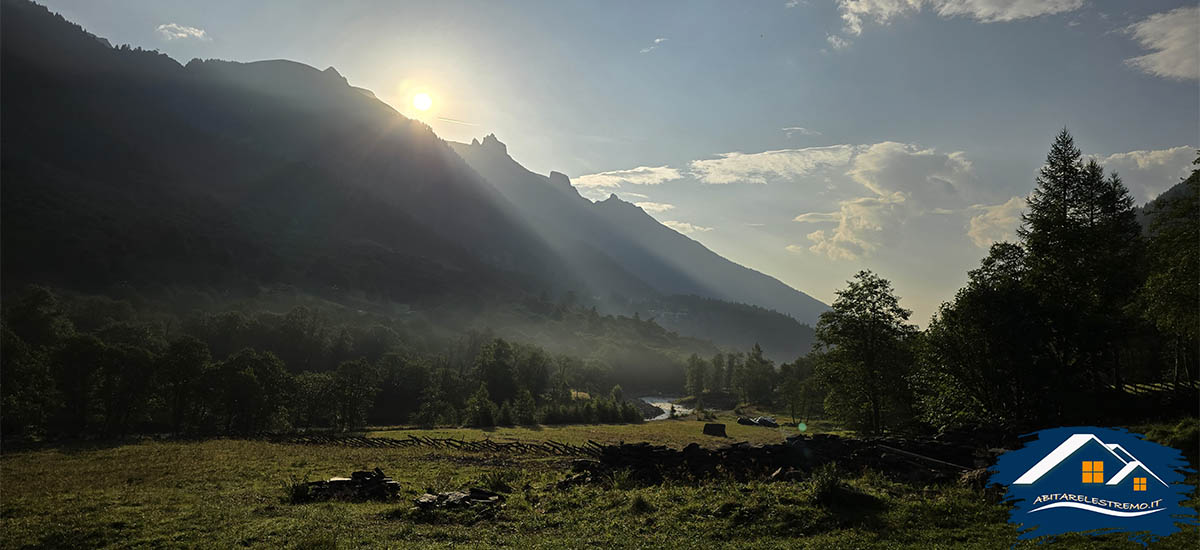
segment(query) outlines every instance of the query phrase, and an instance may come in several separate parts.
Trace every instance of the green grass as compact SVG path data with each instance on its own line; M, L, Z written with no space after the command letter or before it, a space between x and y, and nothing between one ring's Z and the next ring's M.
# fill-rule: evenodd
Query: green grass
M737 416L729 412L718 412L716 422L726 423L727 438L705 436L701 433L704 422L695 420L695 414L683 419L648 422L641 424L587 425L497 427L488 429L466 428L436 428L430 429L400 428L394 429L380 428L369 431L365 434L372 437L406 438L410 435L439 438L479 439L488 438L498 441L530 441L551 440L562 443L583 444L590 440L605 444L646 441L680 448L694 441L709 447L717 447L740 441L758 444L783 442L787 436L799 433L795 427L768 428L736 424ZM840 433L827 421L817 421L805 433Z
M568 459L467 453L442 449L367 449L277 444L258 441L211 440L195 442L145 442L111 446L74 446L0 454L0 547L221 548L253 547L266 548L492 548L1009 548L1018 532L1006 522L1006 508L969 489L953 486L921 487L891 482L876 473L824 471L801 483L738 482L723 480L644 487L619 476L610 483L557 490L552 485L566 473ZM379 466L403 485L402 501L391 503L341 503L285 504L285 485L300 478L318 479ZM580 426L497 429L487 435L533 440L546 437L566 441L648 440L676 446L692 441L707 441L697 421L666 421L628 426ZM513 488L504 506L490 513L477 510L419 512L410 501L424 491L458 489L468 485ZM1062 539L1054 548L1140 548L1119 537L1079 536ZM781 439L777 430L730 425L731 441ZM1196 548L1200 534L1194 529L1151 545L1155 548ZM422 434L479 438L480 430L430 430Z

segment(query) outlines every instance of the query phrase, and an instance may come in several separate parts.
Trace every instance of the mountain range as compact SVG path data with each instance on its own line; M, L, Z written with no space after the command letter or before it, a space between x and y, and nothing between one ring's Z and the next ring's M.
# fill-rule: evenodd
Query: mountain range
M773 357L791 359L811 347L813 322L827 306L771 277L725 259L615 196L596 203L581 197L563 174L535 175L513 160L495 135L469 144L445 142L423 123L402 116L370 92L350 85L337 71L281 60L246 63L195 59L184 65L158 52L113 45L27 0L3 0L0 126L3 289L39 282L86 291L107 292L117 287L167 291L180 285L207 288L234 295L250 294L265 286L285 285L328 296L346 295L423 307L502 305L532 294L574 295L604 311L652 317L666 328L741 349L759 340Z

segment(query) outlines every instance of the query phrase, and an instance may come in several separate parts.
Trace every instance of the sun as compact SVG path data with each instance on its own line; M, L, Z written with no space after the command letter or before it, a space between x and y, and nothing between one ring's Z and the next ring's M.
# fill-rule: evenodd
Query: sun
M431 108L433 101L429 94L425 93L418 93L413 98L413 106L418 110L425 111Z

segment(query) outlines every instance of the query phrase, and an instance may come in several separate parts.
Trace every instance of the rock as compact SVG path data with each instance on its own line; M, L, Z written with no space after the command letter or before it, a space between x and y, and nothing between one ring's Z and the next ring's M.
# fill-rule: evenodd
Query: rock
M499 494L479 488L471 488L466 491L459 491L445 492L433 494L429 493L424 494L414 500L416 506L423 509L468 507L482 505L486 506L501 503L506 498Z
M706 423L703 428L703 434L713 436L726 437L726 426L722 423Z

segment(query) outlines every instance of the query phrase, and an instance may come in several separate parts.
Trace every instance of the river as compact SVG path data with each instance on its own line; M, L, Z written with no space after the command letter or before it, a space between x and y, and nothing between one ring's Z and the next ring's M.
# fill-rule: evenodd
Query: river
M681 396L644 396L638 398L642 401L659 408L664 412L658 416L647 420L664 420L669 418L669 414L673 401L681 398ZM674 404L677 417L693 413L693 409L680 406Z

